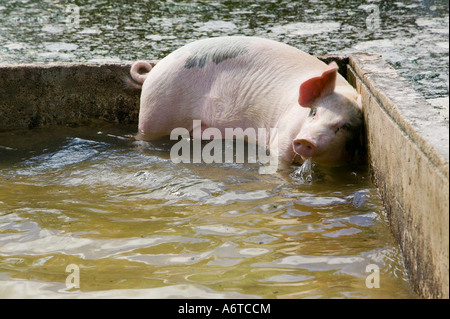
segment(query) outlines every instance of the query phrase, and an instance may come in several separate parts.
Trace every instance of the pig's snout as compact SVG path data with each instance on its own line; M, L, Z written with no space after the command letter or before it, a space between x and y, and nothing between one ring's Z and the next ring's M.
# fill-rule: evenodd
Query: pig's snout
M311 142L305 139L297 139L293 141L293 146L294 152L301 156L303 159L312 158L316 150L316 146Z

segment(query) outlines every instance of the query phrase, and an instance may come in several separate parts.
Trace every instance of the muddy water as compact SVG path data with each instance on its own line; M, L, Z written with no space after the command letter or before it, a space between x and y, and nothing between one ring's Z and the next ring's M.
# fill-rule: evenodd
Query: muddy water
M195 297L300 298L414 298L407 281L401 254L389 231L380 199L364 165L330 170L314 166L311 180L299 180L293 173L298 167L288 167L271 176L258 174L259 164L216 164L172 163L169 157L170 140L151 144L134 141L135 127L96 124L90 127L61 127L0 133L0 297L124 297L191 298ZM379 288L369 288L375 281L365 269L370 265L379 269ZM78 269L79 288L73 287L76 272L65 270L71 264Z

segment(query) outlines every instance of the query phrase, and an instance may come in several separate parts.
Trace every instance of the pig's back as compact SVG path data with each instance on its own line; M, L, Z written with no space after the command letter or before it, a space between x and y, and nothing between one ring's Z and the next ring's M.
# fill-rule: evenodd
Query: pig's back
M205 126L222 127L272 127L286 108L297 102L300 84L309 78L320 75L326 69L326 65L318 59L291 46L271 40L251 37L223 37L196 41L176 50L158 63L149 74L144 84L142 97L150 112L149 116L162 121L166 111L172 114L170 123L172 127L185 126L194 119L201 119Z

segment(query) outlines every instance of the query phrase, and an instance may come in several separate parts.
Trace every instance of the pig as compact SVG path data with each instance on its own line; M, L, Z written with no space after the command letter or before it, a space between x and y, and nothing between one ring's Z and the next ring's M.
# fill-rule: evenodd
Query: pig
M269 39L240 36L230 36L196 40L176 50L161 60L153 67L145 61L135 62L130 69L131 78L142 86L137 139L150 140L169 134L175 128L182 127L194 131L193 120L201 120L201 130L214 126L222 132L227 128L266 128L277 128L277 135L267 137L265 147L272 150L276 145L279 158L285 162L301 163L310 158L316 163L328 166L342 165L352 159L360 143L363 120L360 94L338 73L338 65L334 62L328 64L292 46Z

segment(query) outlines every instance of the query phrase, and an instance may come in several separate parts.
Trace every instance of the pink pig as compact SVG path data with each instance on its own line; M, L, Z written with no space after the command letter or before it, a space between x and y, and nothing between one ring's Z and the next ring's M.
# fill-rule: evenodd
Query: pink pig
M266 128L277 128L277 148L279 157L284 161L300 163L309 158L318 163L330 166L340 165L352 158L360 142L363 122L360 97L352 86L339 74L337 65L333 62L327 65L315 57L291 46L268 39L235 36L199 40L188 44L173 52L152 67L148 62L136 62L131 68L131 78L142 85L139 120L140 139L148 140L168 134L175 128L181 127L193 131L193 120L201 120L202 131L211 126L223 131L227 128ZM271 135L267 140L267 148L272 149L275 138ZM149 73L139 73L143 68Z

